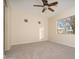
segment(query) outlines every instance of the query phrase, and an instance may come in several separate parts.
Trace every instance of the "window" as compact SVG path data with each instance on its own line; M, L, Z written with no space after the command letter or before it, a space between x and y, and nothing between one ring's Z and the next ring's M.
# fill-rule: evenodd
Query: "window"
M70 34L75 33L75 16L71 16L66 18L65 18L57 21L57 33L65 34L66 33L72 33Z

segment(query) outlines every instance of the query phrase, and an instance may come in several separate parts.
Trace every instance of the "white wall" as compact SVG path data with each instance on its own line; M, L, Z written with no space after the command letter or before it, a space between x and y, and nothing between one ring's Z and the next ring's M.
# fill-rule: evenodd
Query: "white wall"
M7 3L8 7L5 6L5 12L4 10L5 14L4 16L5 20L4 19L5 23L4 25L5 27L5 35L4 46L5 50L4 48L5 51L10 49L11 46L10 45L11 39L10 41L11 37L11 34L10 36L11 30L11 9L9 5L9 3L8 5ZM8 1L6 2L8 3Z
M21 44L35 42L47 40L47 27L48 23L47 25L47 20L42 18L40 15L36 15L38 16L31 14L28 13L24 10L13 10L12 8L12 17L11 21L12 19L11 26L12 24L11 29L12 27L11 34L12 32L11 37L11 45ZM26 23L25 24L24 19L28 19L28 23ZM42 22L40 23L42 24L38 24L38 21ZM45 36L42 38L40 38L40 36ZM41 35L40 33L41 30Z
M73 34L57 34L56 31L56 21L70 16L75 15L74 7L70 8L61 12L61 13L57 15L50 18L49 18L48 22L48 26L49 30L48 28L48 34L49 40L57 43L63 44L68 46L73 47L75 46L75 35Z

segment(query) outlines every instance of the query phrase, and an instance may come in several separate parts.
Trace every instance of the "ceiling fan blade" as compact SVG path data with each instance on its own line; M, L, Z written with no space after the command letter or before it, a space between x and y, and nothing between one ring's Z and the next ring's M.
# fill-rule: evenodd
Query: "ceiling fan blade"
M47 5L48 5L48 1L46 0L42 0L44 6Z
M34 5L32 6L39 7L45 7L42 5Z
M54 2L47 5L49 6L54 6L58 4L57 0L56 2Z
M53 12L55 11L51 8L47 8L51 11Z
M45 10L47 9L43 8L42 13L46 11Z

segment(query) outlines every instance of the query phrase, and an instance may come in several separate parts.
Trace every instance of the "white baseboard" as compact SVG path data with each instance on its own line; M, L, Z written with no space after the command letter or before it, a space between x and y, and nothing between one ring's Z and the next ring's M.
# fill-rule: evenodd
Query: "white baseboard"
M28 41L16 42L11 43L11 46L14 45L26 44L30 43L39 42L43 41L47 41L47 39L44 40L42 40L32 41L26 42Z
M54 42L60 44L71 47L75 48L75 45L72 45L60 42L49 40L50 42Z
M9 51L11 47L12 46L8 47L3 50L8 51Z

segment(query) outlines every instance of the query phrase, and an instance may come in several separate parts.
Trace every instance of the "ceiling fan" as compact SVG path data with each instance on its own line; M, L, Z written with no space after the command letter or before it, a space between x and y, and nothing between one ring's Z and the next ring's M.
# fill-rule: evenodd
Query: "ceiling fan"
M42 13L46 11L44 10L48 10L47 9L53 12L56 10L53 9L49 7L54 6L55 6L59 3L57 1L49 4L47 0L42 0L43 5L32 5L35 7L43 7Z

